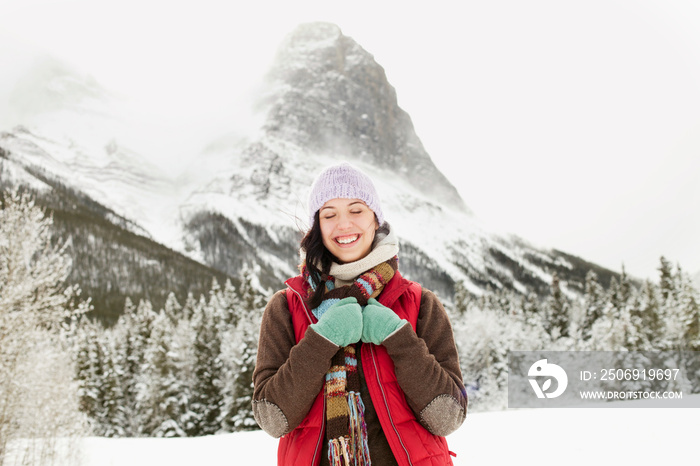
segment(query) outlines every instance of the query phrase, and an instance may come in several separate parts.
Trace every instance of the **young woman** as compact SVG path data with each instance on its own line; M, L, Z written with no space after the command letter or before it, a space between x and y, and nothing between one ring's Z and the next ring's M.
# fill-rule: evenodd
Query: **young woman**
M402 277L398 269L398 242L394 232L384 218L375 188L368 176L346 163L327 168L314 181L309 200L311 228L301 242L301 274L286 281L287 289L276 293L264 310L254 380L253 411L259 426L273 437L281 437L278 452L278 465L395 465L432 466L452 464L445 436L457 429L465 420L467 401L451 326L443 307L433 293Z

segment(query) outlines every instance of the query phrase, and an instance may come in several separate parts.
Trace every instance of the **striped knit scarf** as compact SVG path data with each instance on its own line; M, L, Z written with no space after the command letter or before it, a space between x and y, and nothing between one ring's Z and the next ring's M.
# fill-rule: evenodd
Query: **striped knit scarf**
M326 411L326 437L328 441L328 453L331 466L371 466L369 452L366 426L364 418L364 406L360 394L360 381L356 354L354 345L348 345L337 352L332 360L331 367L326 375L324 392ZM311 311L318 320L329 307L347 297L355 297L361 306L365 306L369 298L376 298L381 292L385 284L390 281L398 267L398 258L394 257L388 261L381 263L358 277L349 285L335 288L335 279L329 276L325 283L325 297L321 304ZM315 291L316 285L310 277L305 265L302 265L302 274L309 284L309 296Z

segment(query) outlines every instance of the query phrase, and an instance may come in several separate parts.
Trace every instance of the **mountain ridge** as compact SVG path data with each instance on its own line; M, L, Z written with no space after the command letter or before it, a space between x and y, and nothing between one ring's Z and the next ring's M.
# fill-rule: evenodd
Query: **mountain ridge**
M268 135L294 142L310 151L342 158L348 157L382 168L390 168L408 179L421 191L459 210L471 213L455 188L434 165L416 133L409 115L398 105L396 92L387 79L384 69L375 61L373 56L348 36L343 35L339 26L329 23L307 23L299 26L283 40L267 78L268 89L265 93L268 117L263 129Z
M259 276L260 285L269 292L281 287L283 279L297 271L299 241L307 226L305 196L315 175L325 166L347 160L370 174L377 186L386 216L401 240L401 267L404 275L439 293L442 298L450 302L456 282L462 282L474 296L501 289L545 297L555 272L565 293L575 296L583 293L585 272L582 267L594 269L605 286L616 273L561 252L535 248L521 238L494 234L482 225L443 174L434 165L415 132L409 115L398 106L396 93L372 55L330 23L303 24L282 43L259 100L258 111L263 114L260 130L243 145L239 139L214 141L195 157L218 162L205 171L217 172L204 180L195 178L184 184L160 174L157 168L128 161L149 158L141 150L122 144L109 125L115 120L108 116L89 123L103 125L93 134L71 125L77 120L67 119L64 139L54 139L61 119L51 118L50 136L43 135L40 127L16 127L0 136L0 148L8 155L0 170L0 183L36 183L30 176L18 181L13 173L37 160L38 147L54 160L43 165L73 190L102 203L130 223L121 226L204 266L208 277L235 277L247 266Z
M534 292L542 296L549 288L555 270L567 292L567 278L574 267L564 254L537 250L522 239L511 241L489 233L473 215L455 189L435 166L415 133L410 118L398 105L394 88L388 83L384 71L373 57L332 23L308 23L300 26L283 41L267 78L267 89L262 96L259 110L267 113L260 136L243 149L229 151L235 174L216 179L217 192L197 192L189 200L196 211L198 205L231 219L246 218L293 238L307 227L304 197L315 175L325 166L345 160L357 165L375 179L387 218L396 229L402 244L402 267L409 275L446 296L451 296L456 281L465 281L468 290L477 295L488 289L509 288L524 294ZM568 286L572 294L582 294L584 282L578 273ZM293 273L295 260L277 256L278 260L288 264L287 273ZM613 273L597 266L604 283ZM286 217L264 214L286 210L292 213ZM196 249L196 234L192 234L192 248ZM441 225L439 232L433 229L433 225ZM294 250L295 245L281 249Z

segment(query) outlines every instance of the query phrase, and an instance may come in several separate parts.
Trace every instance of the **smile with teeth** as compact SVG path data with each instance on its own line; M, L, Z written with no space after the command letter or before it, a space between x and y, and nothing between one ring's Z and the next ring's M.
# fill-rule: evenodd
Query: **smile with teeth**
M338 237L335 238L335 241L340 244L345 245L353 243L358 240L360 236L359 234L355 234L355 235L342 236Z

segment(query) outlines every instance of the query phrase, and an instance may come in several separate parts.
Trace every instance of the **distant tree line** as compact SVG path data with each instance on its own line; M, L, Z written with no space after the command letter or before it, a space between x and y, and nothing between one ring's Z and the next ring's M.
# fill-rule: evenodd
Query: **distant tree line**
M260 319L265 302L257 279L261 271L243 267L235 283L211 279L209 290L198 297L191 292L181 304L173 291L157 309L149 299L126 300L119 318L110 326L90 316L96 312L77 286L67 284L72 266L66 244L56 241L52 219L27 196L14 191L0 195L0 465L8 455L17 455L18 438L72 438L90 433L103 436L194 436L257 429L251 410L252 381ZM475 297L461 284L457 285L453 305L449 307L466 385L470 391L472 407L479 409L502 409L508 374L507 357L511 350L651 350L700 351L700 316L698 292L682 269L661 257L658 284L647 281L638 287L624 272L605 289L594 272L587 273L584 293L569 293L555 273L547 297L498 290ZM48 457L56 453L56 449L21 453L32 461L49 464ZM697 375L692 390L699 392L700 367L689 367Z
M238 274L231 275L194 260L155 241L140 227L79 191L56 180L38 168L28 168L33 175L50 186L51 190L37 190L24 185L15 188L10 181L0 179L0 202L5 193L14 190L28 197L51 218L51 240L53 244L63 244L72 264L66 282L78 284L85 295L89 296L94 307L91 317L111 326L123 312L125 296L137 302L143 299L149 300L158 309L162 308L169 294L173 293L183 302L190 292L195 296L208 292L214 278L223 283L228 279L237 284Z
M156 311L149 300L143 299L136 306L127 298L120 318L110 327L94 316L95 308L77 286L68 284L73 263L67 251L70 245L56 240L53 217L35 203L31 195L14 190L0 192L0 463L66 464L66 440L86 435L121 436L191 436L252 429L257 427L251 412L252 380L260 318L264 304L254 271L244 268L236 281L227 280L222 288L216 279L211 280L208 294L196 298L191 293L181 305L173 292L168 294L162 309ZM31 438L45 439L39 444L26 443Z
M80 409L87 414L94 434L109 437L186 437L258 429L251 410L252 390L252 372L254 368L260 319L264 305L262 297L252 286L254 278L250 269L243 269L240 286L236 289L228 280L222 289L215 280L207 298L203 295L197 300L191 294L182 306L171 293L162 309L155 311L148 300L141 300L137 306L127 299L124 311L114 326L106 328L97 323L86 320L77 326L75 335L76 349L76 375L79 386Z
M464 379L471 396L470 404L477 409L500 409L506 407L508 374L508 351L675 351L679 352L700 351L700 296L691 279L678 265L674 267L666 258L660 257L659 282L644 281L641 286L635 286L623 269L619 280L613 277L607 290L601 285L595 272L587 272L584 295L566 295L557 275L553 275L549 294L542 299L533 294L525 296L509 291L497 291L478 297L469 294L461 282L456 288L455 303L451 317L459 350ZM696 367L698 358L688 360L695 365L687 367L693 394L700 391L700 367Z

